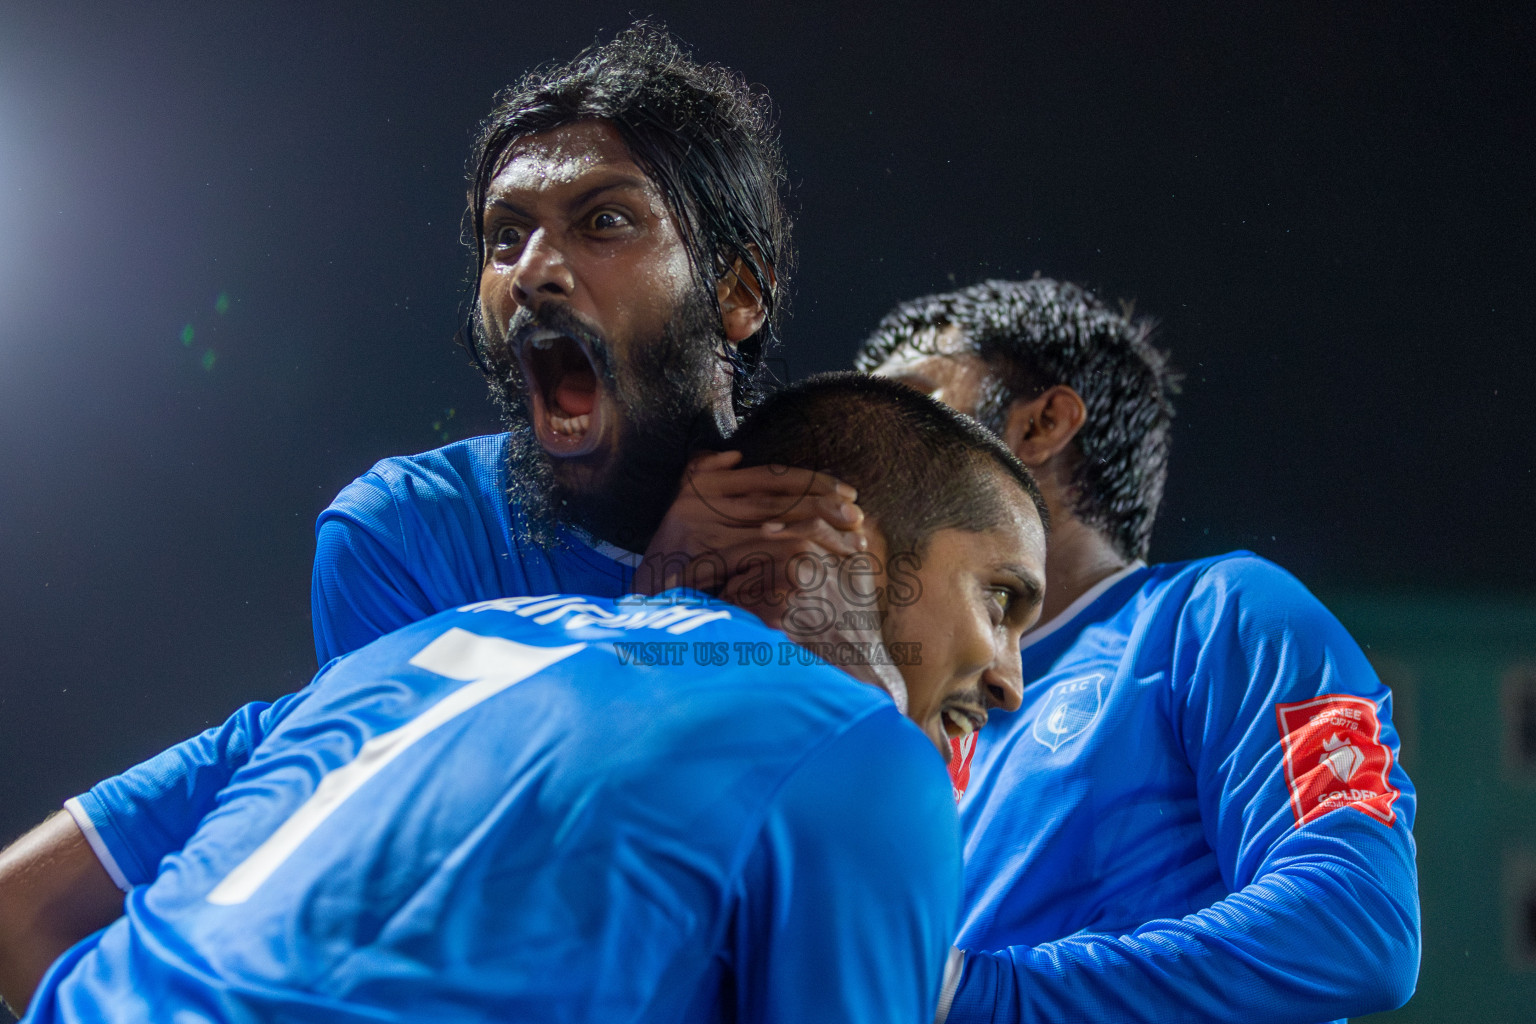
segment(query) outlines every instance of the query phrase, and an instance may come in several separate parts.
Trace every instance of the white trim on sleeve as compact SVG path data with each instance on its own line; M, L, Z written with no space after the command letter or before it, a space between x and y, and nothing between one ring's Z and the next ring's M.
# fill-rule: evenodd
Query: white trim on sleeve
M115 885L126 894L132 887L102 838L93 822L78 798L74 797L66 801L64 806L84 836L88 844Z
M946 960L944 974L935 1014L934 1024L945 1024L956 992L962 971L964 954L960 949L952 947Z

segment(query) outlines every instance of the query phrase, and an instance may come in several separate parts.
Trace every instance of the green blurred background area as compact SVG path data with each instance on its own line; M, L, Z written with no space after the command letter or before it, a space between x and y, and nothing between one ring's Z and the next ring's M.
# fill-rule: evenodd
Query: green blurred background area
M1422 906L1422 966L1417 994L1401 1010L1360 1019L1393 1024L1460 1022L1519 1024L1536 1020L1536 601L1479 597L1377 595L1338 593L1320 595L1356 637L1393 693L1394 717L1402 738L1402 763L1416 787L1419 801L1415 826Z

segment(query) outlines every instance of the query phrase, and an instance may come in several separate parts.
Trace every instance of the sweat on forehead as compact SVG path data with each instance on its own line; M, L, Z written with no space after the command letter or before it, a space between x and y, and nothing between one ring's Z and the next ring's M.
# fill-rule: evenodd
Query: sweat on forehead
M659 186L636 161L611 124L601 120L580 121L521 139L508 146L489 186L483 207L479 212L482 236L487 219L499 204L527 213L546 199L561 204L588 204L598 199L617 196L639 205L659 220L666 219L680 235L678 218Z
M493 181L505 180L510 165L516 162L525 162L542 176L565 181L573 180L599 166L610 165L616 170L626 170L649 181L623 142L608 123L594 119L562 125L563 132L556 129L520 137L509 144L503 151L495 166Z

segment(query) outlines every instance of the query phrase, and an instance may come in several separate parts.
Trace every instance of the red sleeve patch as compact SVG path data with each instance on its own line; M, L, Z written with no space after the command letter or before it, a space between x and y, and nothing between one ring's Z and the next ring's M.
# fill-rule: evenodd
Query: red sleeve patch
M1306 701L1277 705L1276 710L1284 752L1285 770L1297 827L1336 809L1352 807L1390 826L1395 820L1393 805L1401 793L1388 782L1393 753L1380 740L1380 724L1374 702L1364 698L1328 693Z
M951 754L948 765L955 802L958 803L964 794L969 782L971 761L975 750L977 733L973 731L962 737L950 737Z

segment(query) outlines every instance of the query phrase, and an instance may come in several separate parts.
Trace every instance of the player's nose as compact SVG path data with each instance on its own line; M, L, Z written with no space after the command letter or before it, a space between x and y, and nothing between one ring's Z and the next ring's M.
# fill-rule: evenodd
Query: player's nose
M982 689L987 698L989 708L996 708L1007 711L1017 711L1022 705L1022 692L1023 686L1021 656L1015 643L1005 643L1004 649L998 652L998 656L982 675Z
M569 299L573 294L575 285L574 276L569 263L556 241L547 230L541 228L534 231L525 244L513 271L512 282L513 296L519 305L525 306L554 297Z

